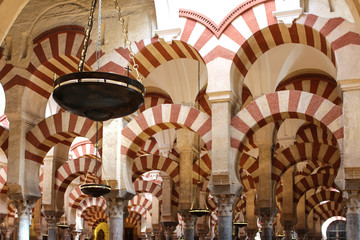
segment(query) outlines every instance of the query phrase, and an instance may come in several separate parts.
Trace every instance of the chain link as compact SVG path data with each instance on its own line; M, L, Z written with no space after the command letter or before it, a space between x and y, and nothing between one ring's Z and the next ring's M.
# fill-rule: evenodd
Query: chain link
M78 71L81 72L83 71L86 55L88 47L93 24L94 14L97 2L97 0L92 0L91 8L90 13L88 20L88 25L85 34L84 42L83 43L83 47L78 67Z
M128 31L126 27L125 20L121 12L121 9L119 5L117 0L114 0L115 8L115 9L118 14L118 20L122 27L122 32L124 36L125 40L125 45L128 49L130 53L129 54L130 59L131 57L132 62L132 66L135 71L137 76L136 77L139 82L142 83L142 77L139 72L138 65L136 62L135 58L135 54L133 51L131 46L131 42L128 37Z

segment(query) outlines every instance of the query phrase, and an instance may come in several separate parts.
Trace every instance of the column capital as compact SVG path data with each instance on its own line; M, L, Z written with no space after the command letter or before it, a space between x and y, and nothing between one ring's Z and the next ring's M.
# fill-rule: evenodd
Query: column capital
M194 227L197 217L191 214L190 213L188 209L184 209L186 210L180 210L178 211L182 218L184 225L184 229L194 229Z
M233 212L233 210L232 210L238 196L237 194L215 194L214 197L215 202L217 203L218 209L218 216L232 216Z
M163 222L161 223L162 225L164 230L164 234L167 240L168 239L172 239L173 235L174 230L175 232L176 226L179 224L176 222Z
M17 211L19 217L26 217L30 218L33 209L35 205L35 201L27 200L13 200L12 202Z
M347 210L347 213L360 214L360 195L358 191L344 191L343 194L343 202Z
M261 217L260 215L261 225L262 223L262 228L272 228L273 224L273 219L274 219L273 215L262 215Z
M51 230L57 229L57 227L56 225L60 218L64 213L64 211L57 211L49 210L45 210L43 211L42 211L45 217L45 219L47 223L47 228Z
M128 200L127 200L120 198L108 198L107 200L106 198L107 210L106 209L108 217L111 218L125 218L125 216L128 212L127 208L128 204Z

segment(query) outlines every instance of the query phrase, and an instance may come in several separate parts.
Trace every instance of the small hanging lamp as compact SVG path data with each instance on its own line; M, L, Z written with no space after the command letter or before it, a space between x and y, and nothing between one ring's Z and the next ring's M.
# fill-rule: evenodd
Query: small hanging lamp
M67 229L71 227L66 223L65 217L64 220L61 224L61 222L56 225L58 228L63 229Z
M62 108L71 113L88 118L95 121L103 121L128 115L136 111L143 103L145 90L138 70L138 66L135 61L135 55L131 47L131 43L128 38L128 32L125 24L125 20L121 14L121 10L116 0L114 0L115 5L115 9L118 13L119 22L121 23L126 46L129 49L133 67L137 76L136 80L129 77L129 67L127 76L99 71L101 24L101 0L99 0L98 35L96 50L96 55L98 66L98 71L83 72L83 71L93 23L95 9L98 0L92 0L90 14L80 59L78 66L78 72L64 75L57 78L54 75L53 94L53 98Z
M208 208L207 209L206 198L204 201L205 208L200 208L200 203L199 201L198 208L194 208L194 206L196 198L195 198L192 203L189 213L197 217L201 217L209 214L210 212ZM197 158L199 162L198 167L198 174L197 191L195 191L200 193L200 191L202 183L200 180L200 174L201 166L200 168L201 158L201 151L200 140L200 136L198 136L198 145ZM198 106L198 110L200 110L200 98L201 100L200 93L200 62L198 62L198 91L199 95Z
M97 176L98 166L97 168L98 160L98 150L99 146L98 141L98 122L96 122L96 135L95 154L96 158L95 167L95 178L94 183L84 184L83 183L80 187L81 192L87 195L94 197L99 197L104 195L110 192L111 191L111 187L107 184L100 184L100 178L97 183Z
M247 226L248 224L248 223L244 221L244 217L242 212L240 211L235 215L240 215L239 219L237 220L239 221L234 221L233 224L235 227L242 228Z

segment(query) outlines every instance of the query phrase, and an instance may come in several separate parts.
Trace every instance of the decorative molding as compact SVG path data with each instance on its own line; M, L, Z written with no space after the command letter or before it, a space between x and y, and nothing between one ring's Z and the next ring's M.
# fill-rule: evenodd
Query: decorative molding
M154 31L155 33L159 38L159 39L164 41L169 44L172 44L172 41L176 39L180 34L181 32L181 28L174 28L172 29L168 29L156 30Z
M300 17L300 16L303 12L303 9L301 8L296 8L298 9L294 9L283 11L275 11L273 12L273 16L279 21L277 22L282 22L289 28L291 27L294 20Z
M75 33L85 35L85 28L80 26L72 25L68 25L66 26L62 26L51 29L41 34L34 38L33 43L33 44L37 44L49 37L56 34L72 32Z
M351 91L360 90L360 79L350 79L346 80L338 80L339 85L340 83L341 90L345 92L347 91Z
M344 169L345 175L345 179L360 179L360 167L352 167L350 168L346 168Z
M233 20L239 16L244 12L261 3L263 3L267 1L268 0L248 0L235 8L221 21L219 25L216 24L216 23L206 16L200 13L190 10L183 9L179 9L179 15L180 17L189 18L201 23L209 29L218 38L219 38L225 29L230 25Z

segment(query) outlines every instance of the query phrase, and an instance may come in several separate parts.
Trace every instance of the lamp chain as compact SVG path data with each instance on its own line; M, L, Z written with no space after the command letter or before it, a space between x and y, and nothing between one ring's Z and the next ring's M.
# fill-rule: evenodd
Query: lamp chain
M88 20L88 24L87 28L85 32L85 36L83 44L83 48L82 50L80 59L78 67L78 71L81 72L83 71L86 55L88 47L93 24L94 14L97 2L97 0L92 0L91 8L90 13Z
M102 0L99 0L98 18L98 32L97 36L96 51L97 68L98 72L100 68L100 63L101 51L100 47L101 43L101 22L102 14L101 16L102 10Z
M135 71L137 76L136 77L139 82L142 83L142 77L139 72L138 65L136 62L135 58L135 54L133 51L131 46L131 42L128 37L128 31L125 22L125 20L121 12L121 9L119 5L117 0L114 0L115 8L115 9L118 14L118 20L120 23L122 27L122 32L124 36L125 40L125 44L126 48L128 48L130 52L129 55L132 61L133 68Z

